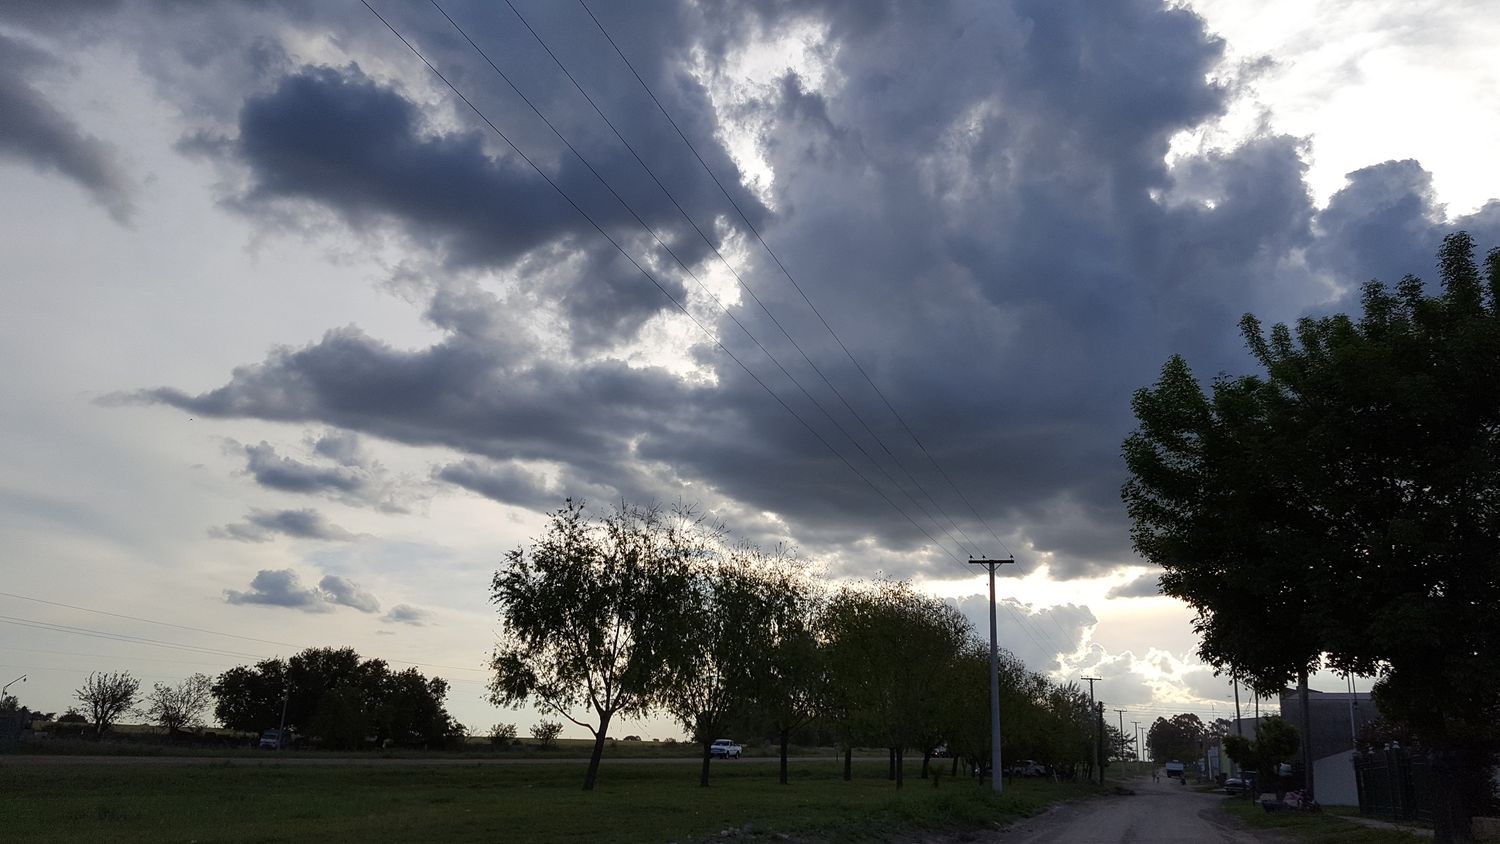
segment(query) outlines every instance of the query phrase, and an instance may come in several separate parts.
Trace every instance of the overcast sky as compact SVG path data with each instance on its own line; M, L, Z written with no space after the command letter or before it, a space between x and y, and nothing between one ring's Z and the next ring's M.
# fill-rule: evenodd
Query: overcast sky
M152 683L315 645L343 645L451 679L450 710L473 729L534 718L483 704L484 661L497 627L486 590L503 552L532 537L562 500L695 502L759 545L790 544L835 578L907 576L983 619L983 583L968 555L1016 555L1002 587L1002 640L1035 669L1104 677L1099 697L1143 720L1184 709L1223 714L1230 689L1197 662L1186 608L1155 593L1155 575L1131 551L1119 493L1130 396L1178 352L1205 378L1250 368L1234 325L1245 311L1272 322L1352 307L1360 282L1431 274L1441 235L1465 227L1484 248L1500 244L1500 25L1481 2L1010 0L1006 2L590 2L514 1L441 3L371 3L460 93L450 88L360 2L17 2L0 5L0 459L0 672L31 675L22 702L60 710L89 669L130 670Z

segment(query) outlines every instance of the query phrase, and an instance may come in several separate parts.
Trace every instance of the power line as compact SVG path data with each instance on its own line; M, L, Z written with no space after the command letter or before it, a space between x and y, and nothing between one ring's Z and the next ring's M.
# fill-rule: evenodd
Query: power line
M63 603L19 594L0 591L0 596L13 598L58 607L165 627L285 647L300 650L303 646L209 629L190 626ZM144 640L139 643L187 649L217 655L234 656L243 658L266 659L265 655L259 655L188 645L161 643L156 640ZM398 659L385 659L386 662L427 668L460 671L488 672L488 669L444 665ZM32 626L36 624L54 625L49 622L0 616L0 620ZM99 636L106 638L126 637L133 639L141 639L127 634L117 634L106 631L92 631ZM59 632L77 632L86 628L68 628L54 631ZM62 628L67 625L55 625Z
M162 641L126 634L121 634L42 621L0 615L0 623L4 623L36 629L147 645L197 653L255 659L262 659L260 655Z
M36 603L140 622L178 629L268 644L296 648L292 644L195 627L182 625L79 606L12 593L0 591L0 596L29 601Z
M797 377L790 372L770 349L766 347L717 295L713 293L687 264L626 201L592 164L567 138L541 110L442 7L436 0L428 0L431 4L511 89L552 132L625 210L656 242L719 308L801 393L854 447L867 460L928 519L941 531L945 530L935 517L914 497L860 444L828 410L825 405L810 393ZM725 265L743 288L759 303L759 300L703 232L687 214L631 147L616 130L616 135L634 155L636 159L677 208ZM821 377L822 371L803 353L803 357ZM823 381L842 399L843 398L824 375ZM862 420L846 400L845 405L863 425ZM530 31L550 54L550 50L535 32ZM954 541L960 548L972 552L972 548L965 549L962 543ZM792 339L792 343L800 353L801 349ZM522 22L530 30L530 25L521 17ZM780 327L780 323L772 316L772 320ZM761 308L771 315L762 303ZM783 327L782 332L791 340ZM949 539L954 538L950 530Z
M402 34L366 0L361 0L362 4L384 25L500 138L665 296L721 350L859 478L911 523L938 548L958 563L962 561L913 518L831 444L736 355L731 351L612 236L528 156Z
M798 292L815 315L908 435L974 515L1011 557L1015 556L1005 542L980 514L960 488L948 475L848 348L764 238L696 149L677 123L584 0L578 1L593 22L684 143L776 265Z
M720 249L684 208L673 194L578 81L544 39L510 0L506 0L507 6L553 61L558 68L672 204L735 279L740 288L744 290L841 403L905 476L962 537L964 550L972 555L977 551L977 547L965 532L900 460L803 348L722 253ZM435 0L429 0L473 46L472 41ZM887 473L886 478L900 490L900 485ZM921 509L920 504L908 494L908 498ZM475 45L488 62L490 58Z

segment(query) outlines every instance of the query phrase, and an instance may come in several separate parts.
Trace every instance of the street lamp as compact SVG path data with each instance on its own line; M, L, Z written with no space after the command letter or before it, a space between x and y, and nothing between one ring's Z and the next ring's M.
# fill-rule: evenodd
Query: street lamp
M2 687L0 687L0 697L7 693L10 686L18 682L24 683L27 679L28 675L24 674L6 684Z

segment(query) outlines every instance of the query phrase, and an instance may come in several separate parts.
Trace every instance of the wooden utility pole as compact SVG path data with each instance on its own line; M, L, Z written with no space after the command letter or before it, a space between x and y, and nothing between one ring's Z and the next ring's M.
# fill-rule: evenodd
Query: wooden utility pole
M995 793L1003 792L1001 741L1001 724L999 703L998 658L998 641L996 617L995 571L998 566L1015 563L1014 557L1005 559L969 559L970 564L984 566L988 571L990 646L990 680L992 747L991 759L992 767L991 775L992 789Z

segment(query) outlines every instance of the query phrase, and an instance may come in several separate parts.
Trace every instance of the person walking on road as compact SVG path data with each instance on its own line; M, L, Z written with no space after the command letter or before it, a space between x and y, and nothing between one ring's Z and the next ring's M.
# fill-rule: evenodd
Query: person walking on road
M1152 773L1153 783L1159 783L1159 769L1153 768Z

